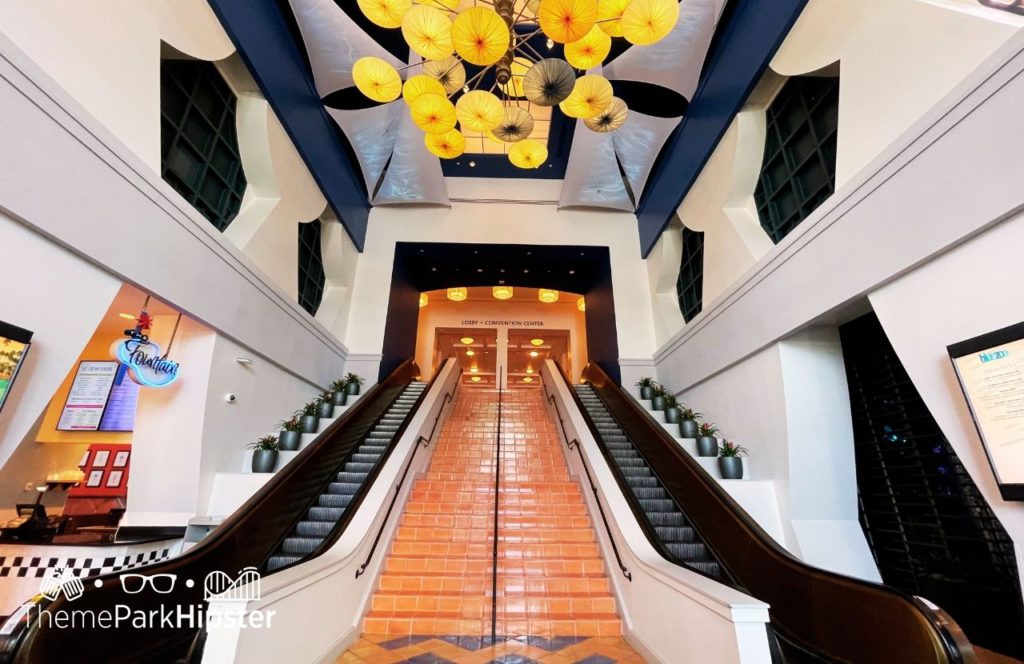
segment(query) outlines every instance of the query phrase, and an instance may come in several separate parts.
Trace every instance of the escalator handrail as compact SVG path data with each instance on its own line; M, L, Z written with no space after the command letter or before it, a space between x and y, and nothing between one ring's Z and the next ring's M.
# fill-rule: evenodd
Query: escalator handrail
M196 604L195 595L202 601L204 571L219 570L231 575L238 574L239 558L249 558L254 566L267 558L266 550L279 543L281 530L292 526L298 503L306 504L310 493L320 491L323 483L315 479L324 474L322 456L342 452L333 448L344 444L348 430L364 428L376 421L381 402L392 403L395 393L417 377L419 372L415 362L409 358L387 377L371 388L289 463L271 477L262 487L205 539L180 556L146 566L132 569L132 573L187 575L189 568L200 567L191 576L200 578L195 586L186 589L183 581L176 583L174 594L157 595L149 589L131 596L133 607L143 611L157 607ZM116 652L110 652L107 661L137 661L141 653L157 653L187 646L195 638L194 630L149 630L118 631L108 641L117 643ZM72 639L96 639L98 630L43 630L26 619L12 634L0 637L0 662L35 662L46 657L30 652L38 645L51 655L60 649L45 643L46 634L78 634ZM123 570L88 579L84 593L71 604L64 595L53 601L42 599L38 608L55 612L61 610L107 610L125 597L117 586ZM102 587L93 587L93 581L102 581ZM66 652L71 646L59 646ZM251 539L264 540L254 544Z
M591 363L584 369L583 379L599 392L609 411L665 482L663 487L694 521L700 522L702 537L719 559L726 563L738 582L757 598L770 604L773 628L785 638L837 661L864 662L937 662L953 664L969 664L975 661L973 649L960 628L946 614L895 588L838 574L808 565L785 550L715 481L635 399L625 393L598 365Z

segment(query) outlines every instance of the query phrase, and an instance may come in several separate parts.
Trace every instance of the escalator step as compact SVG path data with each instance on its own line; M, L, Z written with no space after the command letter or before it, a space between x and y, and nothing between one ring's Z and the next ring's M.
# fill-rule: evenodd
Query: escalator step
M632 488L651 488L660 486L656 477L634 477L636 476L627 478L627 484Z
M354 453L351 458L351 462L359 463L374 464L379 460L380 456L379 454L368 454Z
M703 562L707 561L708 554L705 545L701 543L669 542L665 544L666 548L681 560Z
M345 472L360 473L369 473L375 465L371 463L349 462L346 463L344 468Z
M668 499L668 495L664 488L658 487L653 488L643 487L631 487L633 494L639 499Z
M362 485L354 483L348 483L332 482L328 488L328 493L340 495L354 495Z
M323 521L335 523L342 518L345 510L343 507L334 507L314 506L309 508L308 515L308 519L312 521Z
M281 568L301 560L301 556L275 555L268 560L268 571L273 571Z
M372 454L378 456L382 455L387 451L387 447L383 446L364 444L359 447L356 451L357 454Z
M617 464L620 468L633 467L646 467L645 463L639 456L633 457L619 457L614 457Z
M666 527L663 526L654 528L662 541L667 543L678 542L696 542L696 533L694 529L690 527Z
M677 509L673 501L669 499L638 499L645 512L667 512L676 511Z
M652 470L645 466L631 466L620 468L621 472L627 479L631 477L649 477L653 476Z
M315 537L286 537L282 545L281 552L286 554L297 555L307 555L311 553L323 542L323 538Z
M343 508L348 506L353 497L352 495L320 494L318 501L319 505L323 507L328 507Z
M341 472L336 475L335 482L361 484L366 479L367 475L366 473L358 472Z
M614 449L610 450L612 455L616 460L623 459L641 459L640 454L635 449L629 448L631 449Z
M303 537L313 537L326 538L331 532L336 524L336 522L330 521L300 521L296 527L296 535Z
M721 570L717 562L688 562L687 565L688 566L703 572L708 575L717 578L722 578Z
M680 527L688 525L685 516L679 512L674 510L672 511L647 513L647 516L652 525L656 527Z

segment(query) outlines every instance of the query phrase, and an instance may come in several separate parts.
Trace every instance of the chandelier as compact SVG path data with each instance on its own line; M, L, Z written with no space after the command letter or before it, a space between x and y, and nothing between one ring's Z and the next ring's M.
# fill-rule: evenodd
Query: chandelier
M557 106L568 117L582 120L589 130L610 133L623 125L628 115L627 103L615 96L610 82L601 75L585 73L604 62L612 48L612 38L622 38L636 46L650 45L664 38L676 24L680 8L677 0L358 0L359 8L372 23L385 28L401 29L404 40L420 60L398 70L381 58L367 56L355 61L352 74L357 89L371 100L386 104L402 96L416 125L424 132L424 144L430 153L444 159L454 159L465 153L467 130L508 145L507 156L513 165L526 169L539 168L548 158L546 143L531 137L536 122L530 108ZM530 42L546 37L546 48L562 57L545 56ZM467 79L466 64L476 70ZM403 83L401 72L409 72Z

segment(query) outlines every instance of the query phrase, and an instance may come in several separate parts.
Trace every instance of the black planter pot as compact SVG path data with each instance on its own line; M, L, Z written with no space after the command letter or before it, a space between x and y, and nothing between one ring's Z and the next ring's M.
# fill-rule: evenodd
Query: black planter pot
M642 386L640 389L640 395L642 400L651 400L653 396L653 387L649 386Z
M681 409L675 407L665 409L666 422L672 424L676 424L680 423L681 419Z
M719 457L718 462L720 473L723 479L742 479L743 475L743 469L742 458L738 457Z
M279 454L277 450L254 450L252 458L251 469L253 473L270 473L274 472Z
M279 435L279 448L284 451L295 451L299 449L301 438L301 432L297 431L281 431Z
M345 385L345 395L358 395L360 392L360 386L357 382L352 382Z
M335 406L343 406L345 403L346 394L342 391L338 391L333 393L332 399L331 403Z
M652 409L655 411L661 411L665 409L665 400L663 396L659 395L655 395L652 399Z
M698 438L699 429L697 423L693 420L684 420L680 422L681 438Z
M705 457L717 457L719 447L717 439L712 436L701 436L697 438L696 443L698 456Z
M303 433L316 433L319 425L319 415L303 415L300 419Z
M318 409L318 416L322 419L329 419L333 418L334 404L329 402L319 404Z

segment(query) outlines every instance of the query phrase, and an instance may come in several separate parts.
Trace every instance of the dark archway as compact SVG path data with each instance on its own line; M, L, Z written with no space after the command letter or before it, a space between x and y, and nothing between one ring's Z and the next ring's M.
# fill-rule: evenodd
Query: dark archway
M452 287L506 285L536 288L550 288L582 294L587 298L586 327L588 357L617 381L620 377L614 303L608 247L553 245L507 245L444 243L401 243L396 244L380 375L386 376L405 359L415 354L420 292Z

